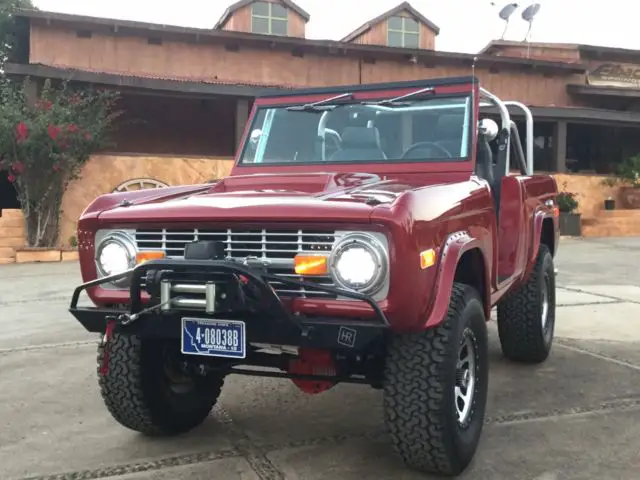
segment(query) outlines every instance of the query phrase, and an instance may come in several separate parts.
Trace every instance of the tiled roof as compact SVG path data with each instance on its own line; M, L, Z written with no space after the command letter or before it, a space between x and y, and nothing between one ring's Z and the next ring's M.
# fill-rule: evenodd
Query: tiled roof
M243 86L270 88L284 88L291 89L300 87L292 84L279 84L232 80L230 79L220 79L215 76L208 75L200 76L196 75L190 76L180 75L168 73L141 72L121 71L113 69L96 69L87 67L79 68L72 66L55 64L31 64L55 68L64 70L70 73L79 72L114 75L125 77L148 79L176 81L179 82L190 82L211 84L218 85Z

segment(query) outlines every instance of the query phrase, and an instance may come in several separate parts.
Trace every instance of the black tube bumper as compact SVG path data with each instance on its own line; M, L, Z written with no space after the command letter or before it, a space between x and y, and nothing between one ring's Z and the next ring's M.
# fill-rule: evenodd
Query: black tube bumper
M368 296L352 291L305 282L267 273L261 269L226 260L176 260L165 259L146 262L125 273L88 282L77 287L74 291L69 311L90 332L104 333L109 322L114 323L117 330L127 331L145 337L179 339L181 334L181 322L184 317L195 317L205 319L239 320L245 322L247 342L326 349L361 351L384 336L389 326L389 322L376 302ZM249 295L226 311L207 314L203 311L195 312L171 307L165 310L159 308L149 311L149 307L161 304L154 294L154 287L163 281L237 282L240 277L244 283L239 288L247 288ZM358 320L337 317L321 318L291 314L268 282L275 281L294 287L307 287L367 303L374 311L374 319ZM114 281L125 276L130 276L130 310L87 307L77 307L79 296L86 289ZM152 300L149 304L143 306L142 291L150 292ZM134 321L128 322L131 315L137 316Z

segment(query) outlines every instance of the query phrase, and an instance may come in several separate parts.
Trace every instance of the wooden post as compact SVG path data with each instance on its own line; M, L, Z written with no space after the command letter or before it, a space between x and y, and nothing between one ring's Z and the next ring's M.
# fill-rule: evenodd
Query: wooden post
M236 105L236 112L235 135L235 146L236 150L238 149L243 135L245 126L249 116L249 101L246 99L238 99Z
M564 120L558 120L554 126L553 142L554 155L553 168L558 173L565 173L567 169L566 167L567 145L567 122Z

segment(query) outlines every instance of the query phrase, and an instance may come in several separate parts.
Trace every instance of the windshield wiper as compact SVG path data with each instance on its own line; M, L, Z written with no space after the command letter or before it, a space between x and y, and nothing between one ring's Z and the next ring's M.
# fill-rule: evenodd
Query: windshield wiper
M412 103L402 101L413 97L422 96L429 96L434 95L435 91L433 87L427 87L409 93L398 97L377 101L370 101L362 102L363 105L378 106L410 106Z
M345 93L339 95L315 102L298 106L293 106L287 107L287 111L325 111L333 108L336 104L340 104L345 102L337 102L338 100L347 99L353 99L353 93Z

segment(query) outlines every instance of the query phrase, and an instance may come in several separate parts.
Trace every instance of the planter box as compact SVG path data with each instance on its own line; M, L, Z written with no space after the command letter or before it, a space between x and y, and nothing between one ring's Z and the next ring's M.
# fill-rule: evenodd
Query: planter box
M559 221L560 231L560 235L569 236L581 236L581 214L572 213L560 212Z
M52 249L34 249L32 250L16 250L16 263L48 262L59 262L61 259L61 254L60 250Z
M640 187L635 188L631 186L624 186L620 188L620 195L621 201L623 208L630 209L640 209Z
M78 261L79 257L78 252L77 250L71 250L65 251L67 250L62 250L61 253L61 261Z

